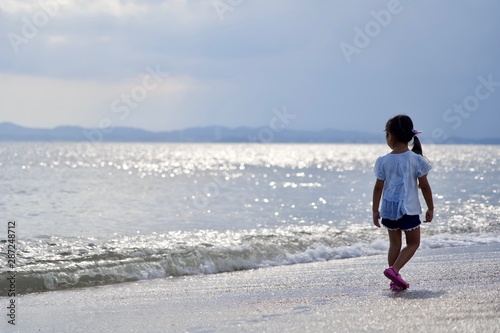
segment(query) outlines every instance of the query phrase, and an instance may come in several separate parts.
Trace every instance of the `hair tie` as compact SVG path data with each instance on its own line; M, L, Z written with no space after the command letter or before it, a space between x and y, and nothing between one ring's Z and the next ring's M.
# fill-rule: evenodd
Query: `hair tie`
M414 135L415 136L416 136L422 133L422 131L420 131L413 129L412 131Z

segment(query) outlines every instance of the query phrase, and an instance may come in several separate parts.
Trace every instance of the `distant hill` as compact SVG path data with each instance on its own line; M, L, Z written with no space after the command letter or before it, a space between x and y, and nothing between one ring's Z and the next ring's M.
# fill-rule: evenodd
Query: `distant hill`
M63 126L50 129L28 128L11 123L0 123L0 141L79 141L102 142L250 142L299 143L384 143L385 141L383 133L376 134L362 132L327 129L320 131L306 131L290 130L274 131L267 127L259 128L240 127L230 128L219 126L199 127L163 132L153 132L135 128L125 127L117 127L106 129L90 129L74 126ZM445 143L476 144L500 144L500 138L475 140L460 138L451 138Z

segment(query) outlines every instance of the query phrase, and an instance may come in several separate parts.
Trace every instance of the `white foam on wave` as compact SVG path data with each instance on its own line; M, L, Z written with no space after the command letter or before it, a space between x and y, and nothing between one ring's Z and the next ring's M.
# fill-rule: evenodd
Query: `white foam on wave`
M454 247L461 246L482 245L496 243L500 243L500 235L492 233L484 233L462 234L456 234L444 233L430 236L422 239L420 248L424 249L427 248L433 248Z
M20 242L21 248L16 279L18 293L72 288L176 276L217 273L276 266L369 256L386 253L388 246L387 240L371 230L358 227L341 230L327 226L293 226L259 230L218 232L208 230L193 232L178 232L159 235L124 237L99 243L76 239L70 240L53 238L45 242ZM500 242L500 234L440 234L422 237L421 249L486 244ZM0 294L5 295L8 289L5 271L0 271Z

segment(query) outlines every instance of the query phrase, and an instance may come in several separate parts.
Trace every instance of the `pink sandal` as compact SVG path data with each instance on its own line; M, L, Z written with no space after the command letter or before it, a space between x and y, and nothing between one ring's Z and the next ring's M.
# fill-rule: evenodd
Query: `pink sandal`
M391 280L390 285L390 290L396 292L402 291L405 289L403 289L397 285L393 282Z
M404 281L400 274L396 272L396 271L392 266L384 270L384 275L389 279L397 286L402 289L407 289L411 286L405 281Z

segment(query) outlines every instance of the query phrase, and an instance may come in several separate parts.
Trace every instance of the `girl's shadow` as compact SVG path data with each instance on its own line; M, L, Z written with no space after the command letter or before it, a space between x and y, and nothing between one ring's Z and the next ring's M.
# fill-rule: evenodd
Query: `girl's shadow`
M421 290L407 290L403 291L395 292L390 292L388 296L391 297L397 298L414 299L423 299L438 298L442 296L447 293L445 291L441 291Z

